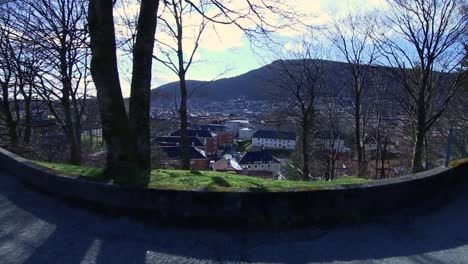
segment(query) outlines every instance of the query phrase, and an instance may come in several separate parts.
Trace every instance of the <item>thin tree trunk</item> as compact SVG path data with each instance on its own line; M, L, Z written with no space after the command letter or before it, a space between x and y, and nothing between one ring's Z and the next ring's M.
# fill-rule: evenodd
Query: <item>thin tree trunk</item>
M92 52L91 67L92 76L96 87L98 99L98 104L102 123L103 137L106 144L107 154L106 173L110 176L114 178L116 183L123 184L141 184L138 179L145 173L139 170L139 163L136 154L136 145L131 133L121 90L117 65L115 35L113 16L113 0L90 0L89 5L88 19L91 41L90 47Z
M12 147L17 147L19 142L17 129L17 125L13 118L10 107L10 104L8 98L8 91L6 86L9 84L4 83L6 84L2 84L2 94L3 98L2 103L2 107L5 118L5 120L8 131L9 140Z
M356 95L355 101L356 100L355 105L356 103L355 110L355 145L357 154L358 166L358 175L359 177L363 176L363 156L361 142L361 121L360 110L361 112L360 97Z
M305 181L308 181L310 172L309 167L309 156L308 141L308 137L309 125L307 120L308 116L305 116L304 119L302 131L302 144L303 164L303 169L302 167L303 173L303 177Z
M179 110L180 120L180 136L182 152L182 170L190 170L190 149L188 137L188 127L187 104L187 89L186 85L185 74L181 72L180 77L181 102Z
M28 144L30 143L31 133L31 121L32 117L31 116L31 112L30 99L28 98L24 100L25 106L25 114L24 127L24 131L23 140L24 144Z
M133 49L133 64L131 88L131 94L129 106L129 119L131 131L136 141L136 152L139 166L142 171L149 175L151 168L150 119L150 97L151 83L152 59L155 37L157 14L159 4L159 0L141 0L140 11L138 22L138 27L135 45Z
M424 167L422 163L424 148L424 132L423 132L418 129L417 133L416 134L416 140L414 146L413 153L413 157L411 167L411 172L414 173L424 171Z

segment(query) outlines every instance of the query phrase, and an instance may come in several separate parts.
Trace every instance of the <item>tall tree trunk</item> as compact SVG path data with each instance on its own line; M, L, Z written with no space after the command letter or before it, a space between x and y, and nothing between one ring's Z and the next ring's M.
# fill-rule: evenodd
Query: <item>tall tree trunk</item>
M149 175L151 168L150 127L150 97L151 83L152 59L155 37L157 17L157 12L159 4L159 0L143 0L141 1L136 40L133 50L133 64L131 88L131 93L129 109L129 119L131 131L136 141L136 153L139 166L142 171Z
M81 164L81 148L77 139L76 130L78 129L72 115L73 110L72 109L70 101L70 95L72 88L71 78L68 73L68 65L66 55L66 46L64 42L62 44L62 49L60 52L60 70L62 86L62 91L61 104L63 108L64 131L67 138L68 143L70 151L69 155L70 155L69 159L71 164L77 165Z
M31 133L31 123L32 119L31 114L31 102L30 98L26 98L24 101L25 110L24 129L23 141L25 144L29 144L30 143Z
M188 126L187 103L187 89L185 77L185 73L182 72L179 77L180 77L181 102L179 110L180 120L180 136L182 152L182 170L190 170L190 149L188 135Z
M413 173L417 173L423 171L424 171L424 167L422 163L423 159L424 147L424 140L425 134L423 130L418 129L416 133L416 137L414 145L413 153L413 157L411 167L411 172Z
M115 35L113 16L113 0L90 0L89 5L88 19L91 41L90 45L92 53L91 66L91 73L97 90L98 102L102 125L103 134L103 138L106 144L107 155L106 172L110 177L113 177L116 183L130 185L141 184L140 177L147 177L147 172L139 170L139 164L136 152L136 144L134 138L132 137L121 90L117 65Z
M10 143L13 147L17 147L19 142L18 138L17 125L15 121L13 119L13 115L12 115L9 101L8 96L9 98L7 83L2 83L2 94L3 98L2 103L2 111L4 114Z
M308 182L310 173L309 166L309 155L308 142L308 138L309 124L307 120L308 116L303 117L306 119L303 123L302 132L302 145L303 165L303 169L302 167L303 175L303 179Z
M360 95L355 97L355 145L357 154L358 166L358 176L361 177L363 176L363 154L361 142L361 110ZM358 93L357 90L356 93Z

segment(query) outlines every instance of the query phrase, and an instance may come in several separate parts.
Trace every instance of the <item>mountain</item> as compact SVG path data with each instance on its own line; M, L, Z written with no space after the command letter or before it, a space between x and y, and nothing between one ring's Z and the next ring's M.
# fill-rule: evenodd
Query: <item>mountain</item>
M280 69L287 67L293 70L297 65L298 61L291 60L285 61L275 61L270 64L235 77L220 79L212 82L189 80L187 82L189 93L193 93L192 98L198 98L221 102L241 98L248 98L252 100L271 100L285 93L284 89L278 88L277 81L281 76ZM346 83L352 83L352 76L348 70L348 64L342 62L319 60L310 60L310 63L322 64L325 83L322 87L322 92L327 90L332 87L337 88L348 93L348 89L342 89ZM173 98L179 94L179 86L178 82L173 82L161 86L151 91L151 99L154 102L162 98ZM372 66L372 75L386 76L384 81L395 83L394 78L389 78L390 69L385 67ZM342 94L344 97L349 95Z

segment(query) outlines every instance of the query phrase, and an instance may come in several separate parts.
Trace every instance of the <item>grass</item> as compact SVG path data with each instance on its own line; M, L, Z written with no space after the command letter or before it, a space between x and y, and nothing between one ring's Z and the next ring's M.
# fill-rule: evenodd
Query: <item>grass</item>
M296 181L281 181L264 179L248 176L238 175L231 173L225 173L209 171L201 171L161 170L152 171L148 187L153 188L185 190L190 190L200 188L212 191L260 191L269 192L293 190L303 191L308 190L317 190L324 187L352 184L356 184L368 182L369 180L351 177L344 177L334 181L318 181L314 182ZM53 170L59 173L84 176L94 180L104 181L103 169L64 164L60 164L43 162L35 162L40 165Z
M465 163L468 163L468 158L464 158L466 159L454 160L456 161L451 161L449 164L450 167L457 167Z
M58 163L53 163L38 161L33 161L37 164L50 169L55 172L69 175L86 177L93 180L100 181L106 181L104 174L104 169L100 168L92 167L81 166L68 164Z

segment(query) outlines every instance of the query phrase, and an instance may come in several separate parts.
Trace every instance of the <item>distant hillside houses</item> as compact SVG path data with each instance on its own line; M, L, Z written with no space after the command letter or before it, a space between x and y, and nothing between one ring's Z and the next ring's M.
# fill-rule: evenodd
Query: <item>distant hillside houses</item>
M188 136L198 138L205 146L206 155L208 156L212 156L217 154L218 146L218 135L207 130L200 130L188 129ZM170 134L171 137L180 137L180 130L178 130Z
M294 150L296 146L296 134L292 132L277 131L263 130L259 130L253 133L252 140L252 146L266 149L281 150Z
M160 161L163 166L167 168L177 168L177 169L181 167L182 154L182 150L180 146L160 146L160 149L165 153L164 158ZM204 151L200 149L190 145L189 151L190 155L190 170L207 170L209 167L209 160L206 155Z

